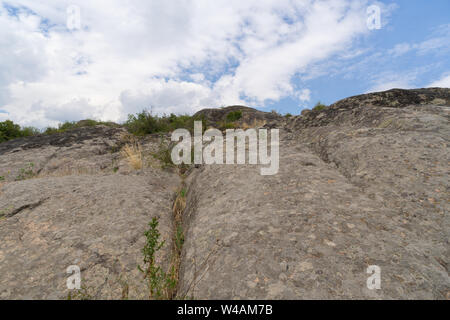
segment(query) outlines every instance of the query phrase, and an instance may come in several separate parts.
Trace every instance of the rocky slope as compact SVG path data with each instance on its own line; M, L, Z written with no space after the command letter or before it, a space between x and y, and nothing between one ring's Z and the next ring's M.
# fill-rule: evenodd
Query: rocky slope
M161 137L149 136L142 140L144 163L143 170L132 170L118 152L129 138L123 129L103 127L83 128L52 136L20 139L0 144L0 176L4 177L0 191L0 299L34 298L63 299L68 296L66 267L73 264L81 266L83 283L92 298L110 299L131 298L144 298L148 296L143 278L136 267L142 260L141 250L146 242L143 233L152 217L159 217L161 235L168 242L158 257L158 263L166 267L170 259L174 227L173 203L182 184L186 186L186 207L182 216L184 235L177 291L178 297L192 297L200 299L411 299L450 299L449 261L450 257L449 181L450 89L434 89L396 90L353 97L340 101L321 111L306 112L301 116L287 118L239 106L199 112L212 123L223 122L228 112L242 109L243 117L238 124L280 128L280 170L275 176L261 176L258 165L204 165L194 167L182 175L174 169L165 169L150 155L160 149ZM370 264L381 268L381 290L369 290L366 284Z

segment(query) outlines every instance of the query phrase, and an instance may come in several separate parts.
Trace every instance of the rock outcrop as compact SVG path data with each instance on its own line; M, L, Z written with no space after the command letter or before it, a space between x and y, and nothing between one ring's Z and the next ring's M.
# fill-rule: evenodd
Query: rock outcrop
M153 217L159 218L159 231L167 243L159 257L161 264L167 265L170 257L172 226L172 201L180 182L178 174L146 164L142 170L133 171L117 151L127 140L124 129L101 127L82 128L60 134L14 140L0 145L0 176L4 177L0 192L0 299L67 299L69 292L65 283L70 274L66 273L68 266L77 265L81 269L83 298L102 299L120 299L125 296L130 299L148 298L148 289L142 275L136 267L142 263L142 249L145 243L144 233ZM149 153L158 149L160 137L148 137L143 143L143 152L148 162L153 160Z
M81 128L57 135L26 138L0 144L0 176L4 176L0 192L0 299L63 299L68 296L66 267L73 264L81 266L83 282L92 298L121 299L126 288L128 298L147 298L145 283L136 266L142 262L143 233L152 217L159 217L161 235L168 242L158 257L158 264L169 265L174 228L173 203L181 185L186 187L186 207L182 216L184 239L176 294L182 298L215 299L450 299L450 246L449 189L450 89L395 90L358 96L342 100L321 111L312 111L288 118L243 107L204 110L198 113L214 125L225 120L227 112L241 110L243 115L239 123L280 128L280 165L278 175L262 176L258 165L197 165L181 176L174 170L162 169L151 155L159 149L162 137L150 136L143 139L144 169L133 171L118 152L128 139L124 129L103 127ZM367 268L374 265L381 269L381 289L371 291L367 286Z
M450 221L448 214L449 186L449 89L431 89L412 91L395 90L385 93L365 95L343 100L320 112L311 111L307 116L289 118L283 128L280 143L280 172L273 176L261 176L255 166L204 166L191 176L191 191L188 198L188 210L185 214L187 229L182 275L182 292L191 292L193 296L205 299L332 299L401 298L440 299L449 298L450 281L448 272ZM381 290L369 290L366 285L369 265L380 266L382 274ZM421 95L425 96L423 102L415 98ZM406 97L412 97L409 104Z
M233 112L240 112L240 117L235 121L233 121L237 127L261 127L267 124L272 124L279 123L283 119L282 116L274 112L265 112L259 111L255 109L243 106L230 106L226 107L213 109L204 109L198 112L193 116L196 118L202 118L206 120L208 125L215 128L220 127L223 123L227 122L227 115Z

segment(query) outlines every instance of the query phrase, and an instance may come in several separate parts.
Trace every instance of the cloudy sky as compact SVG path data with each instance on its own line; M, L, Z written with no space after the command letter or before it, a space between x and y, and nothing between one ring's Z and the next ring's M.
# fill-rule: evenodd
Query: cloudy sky
M394 88L406 88L435 86L450 87L450 0L398 0L386 1L340 0L157 0L150 1L88 0L0 0L0 121L10 119L18 123L42 128L66 120L94 119L120 121L126 119L127 114L150 108L156 113L192 113L203 108L237 104L243 104L263 110L297 114L304 108L312 107L318 100L328 104L351 95ZM367 8L374 5L379 8L381 24L377 26L376 11Z

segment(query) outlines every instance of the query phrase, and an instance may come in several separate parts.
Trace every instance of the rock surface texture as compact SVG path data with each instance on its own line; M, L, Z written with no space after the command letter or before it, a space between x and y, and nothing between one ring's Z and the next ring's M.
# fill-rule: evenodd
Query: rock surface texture
M211 123L221 122L229 111L242 110L242 123L280 128L280 162L278 175L261 176L259 165L204 165L193 167L181 176L173 169L162 169L149 155L159 149L160 137L149 136L143 139L144 169L132 170L118 152L128 139L124 129L103 127L81 128L52 136L24 138L0 144L0 240L0 299L64 299L68 296L66 267L79 264L84 283L91 298L118 299L123 298L125 286L129 298L147 298L145 283L136 266L142 262L143 233L152 217L159 217L161 235L168 242L157 259L164 266L170 261L174 225L172 207L181 184L186 186L186 207L182 216L184 235L177 292L179 298L193 297L197 299L450 299L450 244L449 191L450 89L393 90L347 98L319 111L304 112L302 116L285 117L241 107L235 107L199 112ZM367 267L376 265L381 269L381 289L371 290L367 286Z
M159 258L162 264L168 264L172 229L172 207L173 197L180 183L180 177L175 173L148 166L136 171L132 170L116 151L126 141L123 130L103 127L77 129L73 131L55 135L16 140L0 145L0 175L5 177L0 193L0 299L67 299L69 292L65 283L70 274L65 273L69 266L76 265L81 268L82 298L97 299L119 299L125 296L131 299L148 298L147 287L136 265L143 263L141 251L145 243L144 233L153 217L159 217L159 232L168 242ZM143 155L157 148L160 138L150 138L143 142Z

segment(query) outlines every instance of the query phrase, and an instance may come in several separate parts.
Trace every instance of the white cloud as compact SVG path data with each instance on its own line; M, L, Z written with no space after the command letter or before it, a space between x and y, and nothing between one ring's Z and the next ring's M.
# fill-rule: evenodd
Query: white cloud
M450 88L450 73L447 73L443 75L441 79L433 82L426 87L437 87L446 88Z
M367 93L376 92L380 92L392 89L409 89L413 88L413 87L408 79L399 79L391 81L381 82L375 85L368 90Z
M374 92L378 92L392 89L396 88L405 89L409 89L414 87L414 82L415 82L420 71L417 70L415 71L401 74L392 72L384 72L376 75L376 78L372 79L373 84L371 88L366 93Z
M297 98L302 102L309 102L311 98L311 91L308 89L303 89L297 93Z
M308 72L310 66L339 53L347 55L357 37L367 33L365 11L366 1L350 0L304 1L278 0L152 1L148 2L136 1L87 0L73 1L48 0L44 1L14 0L14 7L21 7L17 15L8 14L5 4L10 2L0 0L0 104L13 120L25 125L34 124L44 126L66 118L70 120L86 117L117 121L125 118L126 114L152 106L156 112L193 112L201 108L232 104L264 104L269 101L276 101L289 96L305 102L310 94L307 89L294 86L291 78ZM66 7L74 3L81 8L81 30L70 32L66 29Z
M413 49L411 45L407 43L402 43L395 45L395 47L393 49L389 50L389 54L394 55L392 56L396 57L400 56L408 52Z
M400 43L394 46L395 47L387 52L395 57L400 56L409 52L414 51L419 55L423 55L431 53L438 54L447 54L450 50L450 24L441 25L432 32L428 39L421 42L415 43Z
M179 113L188 114L195 112L208 105L212 105L216 102L212 97L212 93L210 88L197 83L169 80L155 79L144 84L138 89L132 89L123 91L120 96L120 101L123 107L130 113L135 113L147 109L159 114Z

